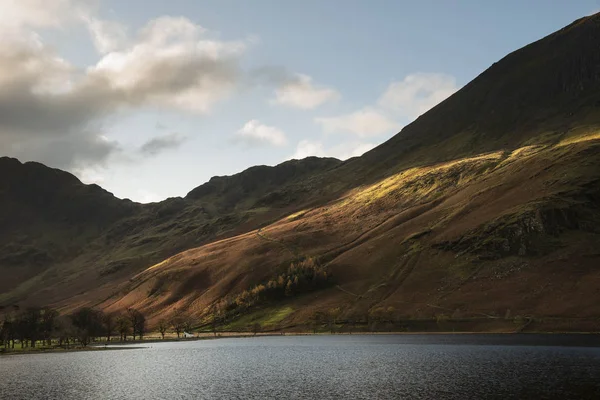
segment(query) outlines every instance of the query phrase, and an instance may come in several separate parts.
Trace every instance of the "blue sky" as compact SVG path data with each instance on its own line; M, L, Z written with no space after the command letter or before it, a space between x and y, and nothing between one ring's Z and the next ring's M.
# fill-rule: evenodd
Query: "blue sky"
M359 154L388 139L410 121L463 86L504 55L600 9L600 1L474 1L310 0L306 1L268 0L160 1L0 0L5 15L0 18L0 32L6 38L0 46L0 115L0 145L4 154L69 170L87 183L96 182L118 196L146 202L182 195L215 175L233 174L255 164L273 165L288 159L313 155L345 158ZM17 50L27 53L28 62L11 56Z

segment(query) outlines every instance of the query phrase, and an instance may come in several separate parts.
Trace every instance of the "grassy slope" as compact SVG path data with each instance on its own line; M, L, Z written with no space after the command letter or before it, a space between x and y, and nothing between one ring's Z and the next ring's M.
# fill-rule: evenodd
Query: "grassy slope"
M332 271L336 285L329 289L286 299L273 310L286 309L285 324L306 323L314 311L342 307L342 318L359 318L377 307L394 307L397 317L424 318L444 316L464 317L515 315L589 317L599 314L598 292L600 271L596 268L600 255L597 249L600 233L593 221L600 221L597 198L600 194L600 141L592 133L584 139L567 140L552 146L523 147L512 152L498 152L404 171L369 186L354 189L338 200L294 214L262 229L184 252L139 274L121 288L123 296L116 296L102 305L112 310L133 306L146 310L149 314L167 316L176 310L187 310L200 321L207 307L225 296L239 293L267 280L286 268L297 254L316 257ZM258 315L257 321L268 320L269 315Z

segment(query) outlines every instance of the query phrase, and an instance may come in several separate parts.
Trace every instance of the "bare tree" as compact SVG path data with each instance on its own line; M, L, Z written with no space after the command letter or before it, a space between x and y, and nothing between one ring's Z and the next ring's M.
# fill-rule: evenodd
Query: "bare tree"
M158 324L158 329L160 333L163 340L164 340L165 336L165 334L168 328L168 324L166 320L162 319L161 319Z
M173 329L177 335L177 338L180 338L180 336L183 330L184 330L184 326L185 322L181 316L177 316L173 318L172 317L171 324L173 328Z
M45 308L41 310L41 317L40 324L41 336L46 342L49 347L51 344L52 335L55 331L57 322L57 319L59 315L58 311L50 308Z
M127 336L130 330L130 323L129 319L125 316L121 315L116 318L116 324L117 330L120 335L120 341L124 341L123 342L127 340Z
M25 332L25 338L30 340L30 346L34 348L39 337L41 333L41 309L37 307L28 307L25 311L23 315L23 321Z
M3 345L5 349L9 348L12 341L12 348L14 348L15 328L13 317L9 313L5 313L0 330L0 337L2 340Z
M132 308L128 308L127 312L132 329L133 339L134 341L136 338L136 333L142 341L145 330L145 318L143 314L139 311Z
M107 338L107 342L110 342L111 338L112 335L115 329L115 323L116 323L114 314L107 314L109 313L103 315L103 325L105 334Z
M190 319L186 318L184 320L183 326L184 332L191 333L191 332L193 329L192 323Z
M103 312L86 307L78 310L70 316L73 325L76 329L78 339L82 346L86 346L94 339L102 334L103 327L102 323L103 317Z
M68 349L71 342L76 336L76 329L73 325L70 316L62 316L57 318L55 334L58 339L58 345L61 347L65 346Z

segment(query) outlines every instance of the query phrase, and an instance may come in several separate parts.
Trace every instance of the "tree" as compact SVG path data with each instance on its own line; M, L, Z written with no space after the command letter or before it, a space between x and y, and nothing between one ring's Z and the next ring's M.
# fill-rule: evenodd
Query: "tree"
M253 333L254 336L256 336L258 332L260 332L262 328L260 324L261 323L255 322L256 323L252 324L251 329Z
M133 340L135 340L137 334L142 341L145 330L145 318L143 314L139 311L132 308L129 308L127 311L129 320L132 328Z
M103 313L100 311L92 309L88 307L85 307L78 310L71 315L71 321L76 330L76 335L79 341L84 347L88 345L90 341L101 335L103 330L102 319L103 321Z
M187 319L184 319L183 328L184 328L184 332L191 333L192 329L193 331L193 326L192 322L189 318L185 318Z
M103 319L103 325L105 334L107 338L107 342L110 342L112 334L113 334L115 327L115 315L113 314L104 314Z
M14 348L14 336L15 331L14 326L14 322L12 317L10 314L6 313L2 322L0 329L0 338L4 347L4 348L8 348L12 342L12 348Z
M214 336L216 337L217 335L218 328L222 320L221 312L217 309L210 316L211 331L212 331Z
M182 318L180 317L175 317L171 320L171 324L173 328L173 329L177 335L177 338L180 338L180 336L184 329L184 322Z
M56 335L58 338L59 346L64 346L68 349L71 342L77 335L76 329L73 324L71 318L66 316L61 317L57 318L56 327Z
M180 338L181 333L185 330L186 322L186 320L183 315L179 310L175 310L175 316L172 318L170 322L173 329L177 335L177 338Z
M15 338L18 339L22 347L27 347L27 343L28 331L27 324L25 318L23 314L17 314L14 320L14 326Z
M57 319L59 315L58 311L47 307L41 310L41 318L40 322L41 334L42 339L46 341L48 346L50 346L53 333L55 333L57 323Z
M24 337L29 340L31 347L35 347L36 343L39 338L41 331L41 316L42 312L40 308L36 307L28 307L23 315L23 321Z
M127 316L121 315L116 318L116 324L117 330L120 335L120 341L126 341L128 333L129 333L130 329L130 322Z
M163 319L161 319L158 324L158 329L160 333L163 340L164 340L166 331L167 331L168 327L168 323Z

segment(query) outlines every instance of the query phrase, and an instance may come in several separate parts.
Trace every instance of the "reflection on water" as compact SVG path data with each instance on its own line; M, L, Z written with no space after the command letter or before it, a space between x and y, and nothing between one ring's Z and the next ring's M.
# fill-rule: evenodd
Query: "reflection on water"
M600 348L582 346L581 338L571 337L457 335L414 335L368 336L345 336L267 337L211 340L173 343L153 343L146 349L7 356L0 358L0 398L17 399L313 399L345 398L362 399L499 399L516 398L567 399L600 399Z

